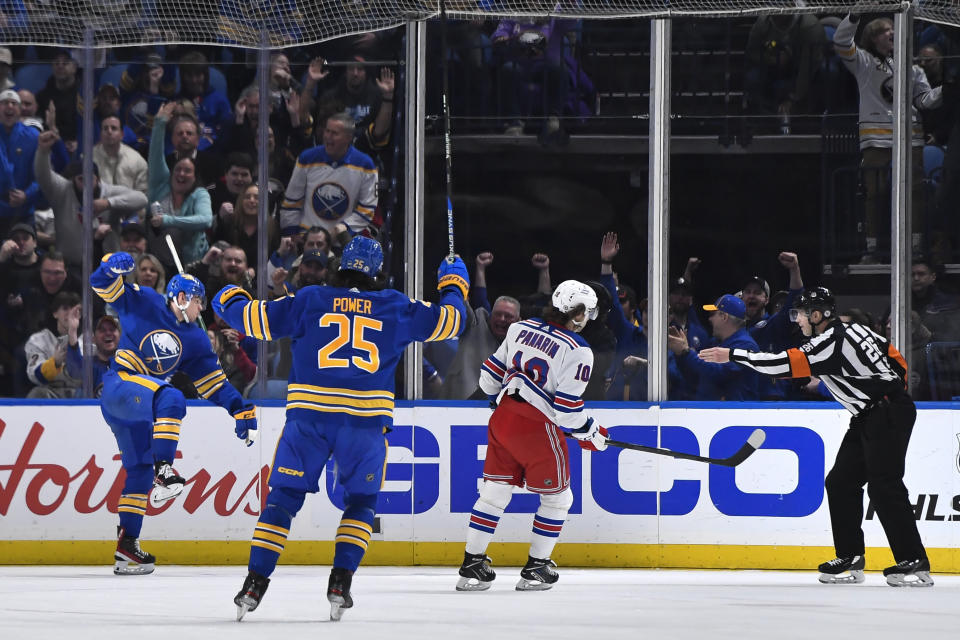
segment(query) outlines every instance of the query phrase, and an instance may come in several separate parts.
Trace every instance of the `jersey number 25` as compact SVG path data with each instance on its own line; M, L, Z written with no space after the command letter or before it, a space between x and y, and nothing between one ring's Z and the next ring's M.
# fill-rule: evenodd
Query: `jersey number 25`
M318 351L318 368L341 367L349 367L351 363L355 366L372 374L380 368L379 351L376 344L364 338L364 330L381 331L383 325L382 321L364 316L355 316L351 323L351 318L341 313L325 313L319 320L319 326L324 328L331 327L337 327L338 334ZM344 357L334 357L335 352L349 343L354 350L365 353L366 357L355 355L348 359Z

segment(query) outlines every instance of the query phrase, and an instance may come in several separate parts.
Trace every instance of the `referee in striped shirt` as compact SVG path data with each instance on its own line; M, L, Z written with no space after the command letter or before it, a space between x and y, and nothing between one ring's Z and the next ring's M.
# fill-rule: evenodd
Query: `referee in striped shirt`
M879 517L897 564L883 571L890 586L932 586L929 562L917 528L914 512L903 479L907 447L916 417L916 408L905 386L907 364L900 353L889 341L862 325L842 323L837 316L834 296L827 288L819 287L802 293L790 314L808 339L804 346L777 353L756 352L718 347L702 350L698 356L708 362L723 363L731 361L769 376L796 378L817 376L853 417L825 482L837 559L820 565L820 581L826 583L855 583L863 581L865 543L862 529L864 485Z

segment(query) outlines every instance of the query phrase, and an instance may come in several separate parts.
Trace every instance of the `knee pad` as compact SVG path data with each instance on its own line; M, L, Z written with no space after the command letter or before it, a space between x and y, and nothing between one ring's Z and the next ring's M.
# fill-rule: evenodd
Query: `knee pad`
M182 392L171 386L163 386L154 394L154 417L165 417L181 419L185 416L186 412L185 398Z
M553 509L560 511L568 511L573 503L573 497L572 492L569 487L558 493L552 494L540 494L540 506Z
M513 485L484 480L480 490L479 500L501 510L505 509L511 500L513 492Z
M304 503L305 497L305 493L285 488L274 488L269 492L266 508L274 507L283 510L292 520L296 515Z

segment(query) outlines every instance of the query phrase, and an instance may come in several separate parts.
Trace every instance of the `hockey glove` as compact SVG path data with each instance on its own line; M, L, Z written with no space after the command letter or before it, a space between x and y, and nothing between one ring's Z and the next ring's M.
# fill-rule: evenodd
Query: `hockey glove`
M607 447L607 437L608 433L607 429L601 426L590 417L584 426L571 431L571 435L578 440L578 443L582 449L593 451L604 451Z
M252 405L248 405L233 415L236 421L235 430L237 437L245 441L248 447L254 443L258 434L258 425L256 415L256 406Z
M213 310L217 315L222 317L225 309L231 304L237 301L246 302L252 301L250 294L241 287L234 285L228 285L221 289L215 296L212 303Z
M118 252L104 256L102 261L106 263L110 272L118 276L122 276L133 271L135 267L135 261L127 252Z
M448 262L446 258L443 259L438 269L438 283L437 290L443 292L446 287L455 287L462 295L465 300L467 299L470 283L468 272L466 266L460 257L454 257L453 262Z

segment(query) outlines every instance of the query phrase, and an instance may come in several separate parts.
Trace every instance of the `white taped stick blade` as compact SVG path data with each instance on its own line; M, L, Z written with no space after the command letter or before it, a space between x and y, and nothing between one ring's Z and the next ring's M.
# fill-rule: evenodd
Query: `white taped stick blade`
M764 442L766 437L765 432L761 429L755 429L751 434L747 440L747 443L755 449L759 449Z
M253 445L256 441L259 433L259 429L248 429L246 437L246 444L249 446Z

